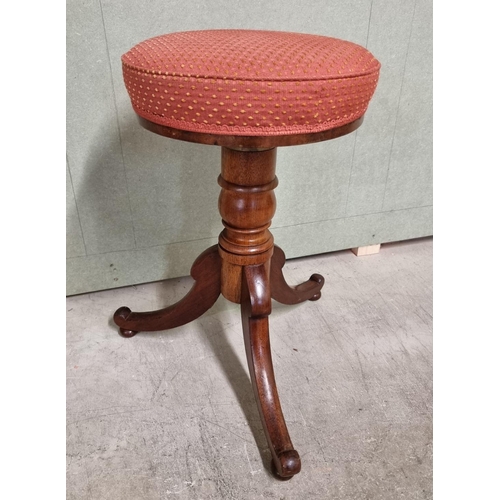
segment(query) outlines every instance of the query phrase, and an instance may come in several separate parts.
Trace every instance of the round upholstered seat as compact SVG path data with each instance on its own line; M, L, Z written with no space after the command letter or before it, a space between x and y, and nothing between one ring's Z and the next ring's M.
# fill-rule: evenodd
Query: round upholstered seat
M138 44L122 56L124 80L135 112L140 116L154 123L186 131L223 135L260 136L298 134L320 132L350 123L364 114L378 82L380 64L370 52L357 44L329 37L285 32L246 30L206 30L167 34L149 39Z

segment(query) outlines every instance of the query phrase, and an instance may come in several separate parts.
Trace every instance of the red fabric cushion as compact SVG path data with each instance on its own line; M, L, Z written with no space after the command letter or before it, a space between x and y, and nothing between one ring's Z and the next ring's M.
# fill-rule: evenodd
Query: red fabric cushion
M245 30L207 30L167 34L143 41L122 56L124 80L136 114L156 123L184 130L216 134L266 136L318 132L349 123L364 114L378 82L380 64L371 53L359 45L330 37L284 32Z

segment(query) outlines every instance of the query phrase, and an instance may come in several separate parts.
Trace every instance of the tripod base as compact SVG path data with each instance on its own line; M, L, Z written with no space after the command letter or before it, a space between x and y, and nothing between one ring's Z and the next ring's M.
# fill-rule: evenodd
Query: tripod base
M284 252L275 245L271 259L261 264L241 266L241 287L239 298L247 359L253 388L267 440L273 459L273 469L280 478L289 478L298 473L301 467L300 455L293 447L282 412L275 380L270 347L268 318L271 313L271 297L282 304L296 304L308 300L318 300L321 295L320 291L324 283L323 276L314 273L309 280L293 288L287 284L282 272L285 261ZM222 291L222 260L219 253L219 246L215 245L209 248L198 257L192 267L191 274L195 282L192 288L186 296L175 304L160 310L145 312L133 312L127 307L121 307L114 313L114 321L120 328L120 334L128 339L141 331L161 331L177 327L193 321L209 309L216 301Z

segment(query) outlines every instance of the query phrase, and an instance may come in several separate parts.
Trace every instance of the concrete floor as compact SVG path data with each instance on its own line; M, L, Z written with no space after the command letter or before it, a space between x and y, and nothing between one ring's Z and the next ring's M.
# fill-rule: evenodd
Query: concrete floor
M382 246L380 254L361 258L348 251L289 261L284 268L289 284L297 284L317 271L326 277L322 299L292 307L273 303L271 338L276 375L283 410L292 440L302 459L302 472L289 481L276 481L269 471L270 458L249 381L240 324L239 307L221 298L209 312L189 325L158 333L142 333L131 339L121 339L111 321L113 311L124 304L137 311L160 308L181 298L192 285L190 277L67 298L68 368L67 499L118 500L197 499L277 499L298 500L321 499L432 499L432 239L424 239Z

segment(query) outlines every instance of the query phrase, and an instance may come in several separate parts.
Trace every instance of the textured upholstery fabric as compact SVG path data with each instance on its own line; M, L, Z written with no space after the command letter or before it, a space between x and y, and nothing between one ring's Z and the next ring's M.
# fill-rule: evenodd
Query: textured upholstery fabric
M124 80L135 112L152 122L188 131L217 134L265 136L318 132L346 124L358 118L364 114L378 82L380 64L370 52L357 44L329 37L285 32L246 30L207 30L166 34L141 42L122 56Z

